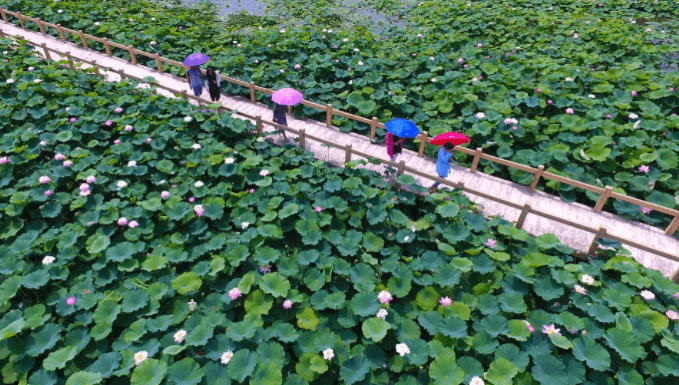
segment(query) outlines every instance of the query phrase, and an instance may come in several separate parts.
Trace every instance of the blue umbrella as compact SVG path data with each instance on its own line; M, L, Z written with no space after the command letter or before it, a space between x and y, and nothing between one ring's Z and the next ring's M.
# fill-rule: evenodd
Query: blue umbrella
M414 122L404 119L393 119L385 123L386 130L394 135L404 138L413 138L420 134L420 131L417 127Z
M194 53L188 56L187 56L183 62L183 64L187 66L191 66L200 65L206 63L210 58L209 56L201 53Z

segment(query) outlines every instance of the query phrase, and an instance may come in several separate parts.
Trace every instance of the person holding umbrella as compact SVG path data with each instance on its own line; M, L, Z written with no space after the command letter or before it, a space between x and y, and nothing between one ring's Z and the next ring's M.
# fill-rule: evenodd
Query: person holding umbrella
M438 151L437 162L437 173L440 178L445 178L450 174L452 156L455 145L457 145L469 142L469 138L463 134L454 132L449 132L436 136L431 142L432 144L439 145L443 144L443 147ZM439 186L440 182L436 181L429 189L431 193Z
M183 64L189 67L186 74L187 79L193 91L195 96L200 96L202 93L202 83L201 76L200 65L205 63L209 60L209 56L201 53L195 53L186 57Z
M393 119L384 124L387 131L386 141L387 147L387 152L392 162L394 162L400 153L402 153L405 138L414 138L421 133L414 122L404 119L398 119Z
M285 88L275 91L272 95L272 101L274 102L273 117L273 121L281 125L287 126L286 111L288 105L295 105L299 103L303 100L303 94L298 90L291 88ZM282 133L286 141L288 140L284 129Z

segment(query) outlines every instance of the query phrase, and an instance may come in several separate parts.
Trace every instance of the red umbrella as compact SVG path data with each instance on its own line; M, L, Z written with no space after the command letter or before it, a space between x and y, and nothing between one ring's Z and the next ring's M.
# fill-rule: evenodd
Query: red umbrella
M465 135L461 133L455 132L448 132L439 135L432 139L431 144L438 145L443 145L446 143L451 143L454 145L458 145L466 143L471 140Z

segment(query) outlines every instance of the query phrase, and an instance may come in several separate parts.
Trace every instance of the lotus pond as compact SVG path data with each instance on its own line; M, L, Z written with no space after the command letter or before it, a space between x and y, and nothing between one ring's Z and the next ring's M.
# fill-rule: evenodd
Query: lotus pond
M200 112L185 101L165 99L130 82L108 83L92 73L77 72L38 59L31 48L2 39L3 60L0 64L0 371L3 384L55 385L131 384L136 385L183 384L470 384L663 384L676 382L679 375L678 285L624 256L624 249L602 250L600 258L582 262L551 233L534 237L499 218L485 219L460 192L442 192L422 197L392 188L365 169L331 168L296 146L279 147L245 134L255 127L227 115ZM413 184L412 177L400 176L399 184Z
M532 166L545 165L545 170L602 187L610 184L615 190L671 208L677 207L679 183L679 117L675 114L679 101L676 90L679 74L673 70L677 56L677 7L671 2L613 0L600 3L564 0L534 1L468 1L420 2L407 12L408 28L395 28L380 36L361 24L349 29L333 29L331 22L314 19L310 27L280 28L276 17L253 17L242 23L224 24L209 3L193 9L142 2L97 1L59 2L44 0L2 0L1 5L56 23L180 61L188 52L203 51L214 57L211 63L230 76L272 88L291 86L301 89L309 100L384 121L394 117L409 117L432 136L449 130L462 131L472 138L470 148L483 147L484 152ZM662 227L668 223L669 217L619 201L610 199L604 208L626 217ZM593 205L599 196L551 181L539 187L564 199ZM533 175L482 161L481 170L524 184L532 182ZM301 0L279 12L302 12L297 19L322 14ZM337 116L332 122L344 131L368 132L368 126ZM297 106L294 114L323 119L325 114L308 107ZM247 88L225 83L221 87L228 93L248 95ZM429 145L426 152L432 156L437 148ZM114 50L115 54L126 58L126 51ZM458 161L469 164L460 153ZM93 44L95 49L103 50L102 44Z

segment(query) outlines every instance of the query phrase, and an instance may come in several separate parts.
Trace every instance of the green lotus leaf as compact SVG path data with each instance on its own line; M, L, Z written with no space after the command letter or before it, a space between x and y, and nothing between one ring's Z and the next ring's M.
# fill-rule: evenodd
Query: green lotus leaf
M562 349L571 349L572 347L572 343L565 337L561 335L553 334L549 336L549 337L552 342L555 346L557 346Z
M302 242L306 245L314 245L318 243L322 238L322 233L319 228L317 223L315 221L308 219L304 220L300 220L295 223L295 228L300 235L302 235Z
M194 292L199 290L202 284L202 281L195 272L187 272L180 275L176 278L171 281L172 286L178 293L183 294Z
M214 331L214 326L204 322L199 325L192 330L188 332L185 338L185 342L187 346L204 346L213 335Z
M527 307L522 296L518 294L512 293L502 293L498 298L502 310L508 313L523 313L527 311Z
M110 245L110 240L107 236L99 234L93 234L87 241L87 251L92 254L96 254L106 249Z
M171 365L167 374L167 379L173 383L179 385L195 385L201 382L204 375L203 369L191 358L187 357Z
M162 381L167 371L167 364L164 362L153 358L149 358L136 367L132 373L131 379L130 381L131 385L159 385Z
M363 380L370 369L370 362L364 357L359 356L355 356L350 358L343 363L340 369L340 378L343 380L345 384L350 385Z
M491 363L488 371L485 377L488 380L493 384L502 385L511 385L514 377L519 371L516 365L515 365L510 361L502 357L498 357Z
M180 220L186 216L189 212L189 207L186 203L182 202L179 202L166 205L166 209L165 214L171 219L176 221Z
M464 372L460 367L458 367L454 357L443 357L439 356L430 364L429 371L430 377L434 380L434 384L445 384L456 385L461 383L465 377Z
M271 308L273 304L273 299L265 295L262 290L255 290L248 294L244 304L246 312L249 314L262 315L267 314ZM261 288L261 281L260 286Z
M419 307L426 311L435 309L438 304L440 296L436 290L432 286L427 286L418 292L416 299L417 303Z
M536 294L545 300L549 301L557 298L564 294L564 290L562 286L558 285L549 277L537 278L533 288Z
M446 202L436 207L436 213L438 213L441 217L446 218L453 218L457 216L459 212L459 205L453 202Z
M372 233L367 233L363 235L363 247L368 251L373 252L377 252L381 251L384 246L384 240L380 237Z
M616 328L611 328L606 331L604 338L610 347L616 350L620 356L624 360L633 364L640 359L646 357L647 354L642 347L631 334Z
M444 335L453 338L463 338L467 337L467 326L466 322L462 319L456 316L452 316L450 317L446 317L438 326L438 331Z
M28 340L26 352L29 356L35 357L50 349L59 341L61 329L57 324L48 324L32 333Z
M483 354L491 354L499 344L496 338L489 333L484 330L481 330L473 336L472 340L472 344L474 348L478 353Z
M45 369L49 371L54 371L54 370L63 368L75 357L79 350L74 346L70 345L52 352L46 357L42 364ZM2 333L0 330L0 338Z
M282 369L271 362L260 362L257 366L254 372L250 377L249 384L254 385L282 385L283 377ZM314 356L321 359L322 363L318 362L318 359L312 359L312 368L321 370L316 365L327 365L320 356Z
M530 337L531 333L527 326L523 321L519 320L510 320L508 323L509 331L505 334L510 337L519 341L526 341Z
M509 328L507 324L508 320L504 317L496 314L492 314L482 319L478 324L479 330L483 330L487 332L494 337L496 337L500 334L505 334L509 332Z
M21 281L21 285L27 288L32 289L37 289L47 284L51 277L44 271L38 270L23 276Z
M573 356L580 361L585 362L587 366L595 370L604 371L610 367L610 363L611 361L610 356L607 350L591 338L586 336L583 336L572 340L573 348Z
M112 299L105 299L98 303L97 309L94 311L93 320L99 324L106 324L111 325L114 321L121 310L120 304L119 306L116 301Z
M383 339L386 335L388 330L390 329L390 324L380 318L375 317L369 318L363 322L362 329L364 336L376 342L378 342Z
M55 372L45 370L44 368L40 368L34 372L28 379L28 385L55 385L57 382L57 377Z
M288 280L283 276L279 273L276 272L274 273L265 274L260 281L260 287L264 292L272 295L275 297L285 297L290 289L290 284Z
M568 372L566 366L556 357L549 355L542 355L533 357L533 362L534 364L531 371L533 378L543 385L568 385L569 383Z
M299 311L296 315L297 321L297 325L301 328L314 331L318 326L320 321L317 315L312 309L308 308L304 308L303 310Z
M107 249L106 253L106 257L110 260L117 262L122 262L130 258L134 255L136 251L134 246L135 245L129 242L122 242L111 247Z
M70 376L66 382L66 385L92 385L99 384L102 380L102 376L98 373L94 373L86 371L81 371L74 373Z
M228 376L237 381L242 382L252 374L258 362L258 358L257 354L246 349L242 349L235 352L227 367L227 372Z
M509 343L499 346L495 351L495 359L503 358L509 361L517 367L519 372L524 372L530 361L529 355L525 351L521 351L516 345Z
M41 212L43 217L48 218L55 218L60 214L62 209L62 205L58 203L54 202L48 202L42 206Z

